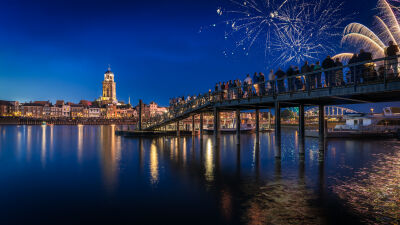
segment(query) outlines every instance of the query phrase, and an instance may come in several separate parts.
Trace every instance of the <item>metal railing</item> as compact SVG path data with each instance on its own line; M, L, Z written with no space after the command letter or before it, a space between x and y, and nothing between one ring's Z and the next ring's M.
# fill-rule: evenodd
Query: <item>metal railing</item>
M145 129L156 127L156 126L194 112L201 108L220 102L242 99L256 98L257 97L271 96L275 98L279 95L290 94L301 92L310 92L315 90L354 86L355 90L359 86L364 85L381 83L386 85L388 82L400 80L398 72L398 60L399 56L395 57L389 57L350 64L338 67L334 67L327 69L320 68L311 72L289 76L280 77L273 80L264 81L248 85L244 84L223 90L211 92L201 95L189 101L182 101L171 106L168 112L162 115L158 115L150 118L142 124Z

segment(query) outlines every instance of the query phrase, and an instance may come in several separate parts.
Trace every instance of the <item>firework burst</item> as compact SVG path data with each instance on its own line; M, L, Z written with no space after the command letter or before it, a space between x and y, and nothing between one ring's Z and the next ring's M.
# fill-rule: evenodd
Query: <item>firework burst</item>
M325 0L246 0L242 1L232 0L226 0L226 5L217 9L217 14L225 19L221 22L226 26L225 39L233 39L235 42L235 50L242 50L247 56L252 49L263 49L266 58L269 62L282 64L297 63L307 60L317 59L323 54L327 54L331 53L335 47L335 39L341 37L342 25L347 18L341 15L342 7L342 3L337 1Z
M400 3L398 0L393 0L390 2L386 0L378 0L378 4L377 7L378 13L375 17L376 24L375 27L376 33L364 25L359 23L352 23L347 26L344 30L344 34L342 40L342 44L348 44L352 46L362 48L373 53L376 57L380 58L385 56L385 48L389 41L393 41L396 45L400 43L400 27L398 17L399 7L392 4ZM340 54L334 57L342 58L340 59L344 60L349 59L353 54L345 53L347 54Z

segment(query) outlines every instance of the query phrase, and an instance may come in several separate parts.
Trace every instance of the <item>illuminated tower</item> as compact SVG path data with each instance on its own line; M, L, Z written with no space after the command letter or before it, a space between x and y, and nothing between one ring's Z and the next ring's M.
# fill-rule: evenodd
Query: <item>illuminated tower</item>
M111 70L110 65L104 75L104 81L102 82L103 86L103 94L101 98L103 104L117 104L118 102L116 96L116 84L114 81L114 74Z

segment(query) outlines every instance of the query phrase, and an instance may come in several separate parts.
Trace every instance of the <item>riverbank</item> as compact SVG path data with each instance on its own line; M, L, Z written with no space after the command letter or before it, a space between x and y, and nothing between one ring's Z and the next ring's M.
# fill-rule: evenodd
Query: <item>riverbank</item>
M109 119L87 118L50 118L46 119L38 118L11 117L0 117L0 125L40 125L44 124L53 125L136 125L136 119Z

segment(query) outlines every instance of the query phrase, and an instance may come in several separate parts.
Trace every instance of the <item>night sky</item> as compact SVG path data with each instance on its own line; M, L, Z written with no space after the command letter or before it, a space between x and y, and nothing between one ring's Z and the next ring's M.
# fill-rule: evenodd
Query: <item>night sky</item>
M226 57L221 53L227 48L233 47L233 41L224 39L224 26L199 32L200 28L219 22L221 18L216 14L216 9L224 2L211 0L185 1L174 0L164 1L76 0L49 0L35 1L3 0L0 6L0 99L25 101L36 100L55 100L60 99L76 102L82 99L93 100L101 95L101 81L109 63L117 81L117 99L127 102L129 95L134 104L141 98L146 102L153 101L166 105L170 97L205 92L214 87L216 82L234 79L244 79L245 75L257 71L268 73L264 58L254 50L249 56L237 55ZM359 22L372 27L376 0L367 0L361 1L347 0L343 14L356 13L349 22Z

